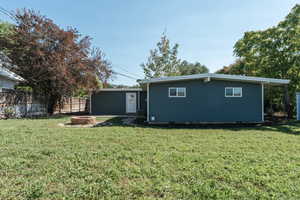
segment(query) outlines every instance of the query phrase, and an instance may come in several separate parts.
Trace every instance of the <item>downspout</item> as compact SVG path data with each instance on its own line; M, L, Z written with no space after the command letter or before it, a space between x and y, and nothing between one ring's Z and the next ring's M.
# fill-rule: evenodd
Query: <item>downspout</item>
M89 108L89 113L91 116L92 112L92 92L90 92L89 105L90 103Z
M287 114L287 119L291 119L292 118L290 103L290 97L288 91L288 85L284 85L284 91L285 107L285 111Z
M264 84L262 81L261 85L262 95L262 122L266 121L264 119Z
M138 98L137 96L138 100L138 105L137 103L138 109L138 113L140 110L140 91L138 91Z
M150 93L149 95L150 91L149 88L151 87L149 87L150 83L147 83L147 122L151 121L148 119L150 119L149 116L150 112L149 114L149 108L150 104L149 106L150 101L149 103L150 95Z

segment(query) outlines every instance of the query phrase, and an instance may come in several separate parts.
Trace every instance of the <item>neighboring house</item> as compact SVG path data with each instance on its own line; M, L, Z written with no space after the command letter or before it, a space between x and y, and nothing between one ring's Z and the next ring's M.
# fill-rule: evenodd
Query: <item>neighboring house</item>
M128 107L145 102L147 103L146 108L147 121L154 124L165 123L234 123L238 122L249 123L259 123L264 121L264 85L287 85L289 80L233 75L215 74L210 73L206 74L201 74L182 76L156 78L138 81L141 85L143 89L138 92L136 98L130 99L130 91L120 91L123 95L105 95L108 91L101 91L91 96L92 101L91 114L116 114L113 112L110 113L110 109L126 105ZM146 102L144 97L146 94Z
M0 92L4 90L2 89L14 89L15 85L19 82L23 80L21 77L12 72L7 69L0 66Z
M7 96L5 95L11 96L9 95L14 95L16 94L3 93L4 92L8 90L12 90L15 89L15 85L25 80L23 78L10 71L2 66L3 64L10 65L10 63L6 57L5 58L6 62L0 59L0 91L3 96L1 94L0 101L0 118L4 116L5 109L8 108L12 108L16 117L30 116L37 115L42 115L46 114L46 109L44 105L45 104L40 103L38 99L36 99L32 96L28 96L28 94L26 94L26 98L16 98L18 99L22 99L22 101L17 103L10 104L7 100ZM0 53L0 57L1 59L1 51ZM20 95L24 95L22 92Z

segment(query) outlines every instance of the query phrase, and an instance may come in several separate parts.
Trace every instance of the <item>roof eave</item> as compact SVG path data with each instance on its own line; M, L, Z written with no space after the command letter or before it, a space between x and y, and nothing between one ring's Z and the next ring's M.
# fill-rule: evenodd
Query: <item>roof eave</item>
M104 88L96 90L97 92L102 91L117 91L115 92L122 91L132 91L133 92L138 91L136 92L141 91L142 91L142 88Z
M6 76L0 75L0 77L2 77L8 80L18 82L22 82L26 80L19 78L21 79L18 78Z
M282 79L265 78L257 77L241 76L233 75L213 74L200 74L198 75L179 76L175 77L168 77L149 79L139 80L138 83L143 84L151 83L170 82L175 81L192 80L208 78L211 78L219 80L226 80L235 81L248 82L261 83L273 85L282 85L289 84L290 80Z

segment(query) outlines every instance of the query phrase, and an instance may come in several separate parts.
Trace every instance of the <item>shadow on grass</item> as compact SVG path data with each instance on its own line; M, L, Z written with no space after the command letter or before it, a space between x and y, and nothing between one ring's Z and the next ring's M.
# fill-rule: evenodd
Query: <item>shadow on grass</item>
M300 135L300 123L293 122L289 122L289 123L278 125L280 124L278 124L271 126L263 126L258 129L258 130L275 131L287 134L298 135Z
M47 116L49 115L35 116L28 116L20 119L36 120L45 119L62 119L67 117L71 115L61 114L55 114L57 115Z
M64 113L49 115L39 115L27 116L20 119L28 119L32 120L37 119L61 119L72 116L76 115L77 116L84 115L88 115L88 113L84 112L78 112L74 113Z
M285 121L282 123L275 123L261 124L256 126L234 127L229 128L229 130L236 131L252 131L250 130L257 131L273 131L288 134L296 135L300 135L300 122L294 121Z
M104 123L110 123L115 126L123 126L124 125L122 120L126 117L114 117L106 120L104 120Z
M103 118L101 117L97 117L97 122L96 126L93 127L113 126L128 127L130 127L135 126L135 122L133 125L128 124L124 124L124 121L122 121L128 117L112 117L108 118L104 117Z
M169 124L161 125L150 125L145 122L145 118L138 118L134 121L134 125L128 125L124 124L122 120L125 118L119 117L115 117L104 121L110 123L114 126L129 127L135 126L136 127L160 129L221 129L233 131L252 131L250 130L257 131L274 131L282 133L296 135L300 135L300 122L293 121L287 122L281 124L277 123L269 124L212 124L190 125Z

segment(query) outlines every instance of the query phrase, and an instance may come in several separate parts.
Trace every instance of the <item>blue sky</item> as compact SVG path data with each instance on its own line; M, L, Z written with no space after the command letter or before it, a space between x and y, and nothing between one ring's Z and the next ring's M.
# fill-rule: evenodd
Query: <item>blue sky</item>
M154 48L164 30L165 30L171 42L179 44L179 58L192 62L199 62L207 66L213 72L235 61L232 48L236 41L242 37L245 31L265 29L276 24L284 18L295 4L300 2L296 0L187 0L79 0L52 0L48 1L34 0L2 0L1 6L8 10L14 10L18 8L32 8L39 11L63 27L71 26L76 28L84 35L90 35L93 39L93 45L101 48L112 63L115 71L139 78L143 78L143 73L140 64L146 60L149 54L149 50ZM131 85L136 84L135 80L116 75L112 82L116 84L124 84ZM0 13L0 19L8 20L4 15Z

